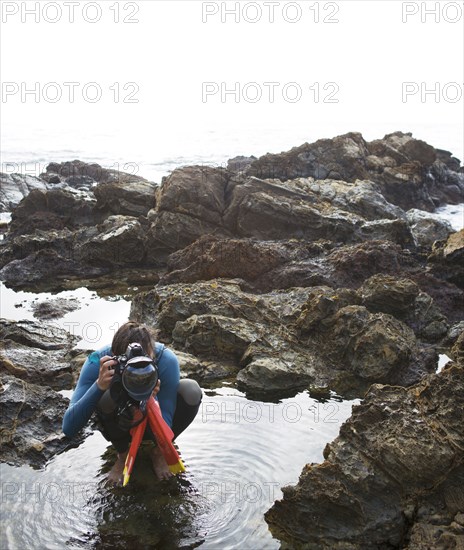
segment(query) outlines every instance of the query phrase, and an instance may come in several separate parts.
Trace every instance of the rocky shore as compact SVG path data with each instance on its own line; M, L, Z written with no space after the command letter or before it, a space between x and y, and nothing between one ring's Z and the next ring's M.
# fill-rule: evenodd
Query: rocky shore
M368 143L357 132L298 146L285 153L231 159L227 168L189 166L176 169L158 185L143 178L76 161L50 164L40 177L1 174L0 210L13 212L0 248L0 279L15 289L56 291L86 286L110 292L117 285L133 295L131 317L152 325L180 357L182 373L207 384L231 380L251 398L276 399L308 388L314 394L332 391L345 398L364 398L336 439L326 450L324 464L306 466L297 487L285 489L284 498L266 514L273 533L289 547L316 548L417 548L439 535L459 542L462 532L463 500L448 491L462 479L462 341L464 330L464 234L430 214L440 205L464 203L464 173L456 157L399 131ZM3 461L40 465L69 444L60 434L60 421L67 402L57 391L72 388L82 362L69 335L40 324L1 320L0 360ZM436 375L438 353L448 353L456 362ZM37 317L53 319L60 304L39 307Z

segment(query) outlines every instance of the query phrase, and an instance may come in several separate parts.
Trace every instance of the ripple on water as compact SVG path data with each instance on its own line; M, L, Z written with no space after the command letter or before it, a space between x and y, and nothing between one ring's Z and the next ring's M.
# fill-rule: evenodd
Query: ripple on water
M296 482L304 464L321 461L323 447L336 436L343 421L350 415L352 402L332 400L320 404L304 392L278 403L266 403L249 400L232 388L223 388L214 395L205 395L201 408L193 424L177 440L188 472L180 478L161 483L155 481L146 452L139 453L129 487L110 490L104 483L105 474L115 456L107 450L107 443L99 433L92 434L78 449L71 449L51 461L45 469L38 471L27 467L17 468L2 464L2 533L1 546L8 548L138 548L142 547L185 548L279 548L279 543L271 537L263 517L264 513L281 494L280 486Z

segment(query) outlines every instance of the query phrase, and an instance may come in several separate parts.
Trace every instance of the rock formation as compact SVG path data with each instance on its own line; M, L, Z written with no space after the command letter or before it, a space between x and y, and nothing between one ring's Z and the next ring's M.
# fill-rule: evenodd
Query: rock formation
M325 448L323 464L310 464L305 467L296 486L283 488L284 496L265 515L272 532L287 548L328 549L406 548L410 550L421 550L425 548L461 548L464 544L464 433L463 429L464 385L464 366L463 362L447 366L440 374L427 376L420 384L409 388L373 385L359 406L354 407L352 417L342 425L338 438Z

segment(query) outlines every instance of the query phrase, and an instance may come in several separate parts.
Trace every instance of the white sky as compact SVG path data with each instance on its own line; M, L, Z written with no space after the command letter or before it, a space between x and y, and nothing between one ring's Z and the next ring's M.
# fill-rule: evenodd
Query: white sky
M462 158L463 138L463 54L464 2L341 1L337 2L311 1L279 2L274 11L275 22L271 22L268 9L263 2L240 2L239 23L229 14L224 24L221 19L224 8L231 9L237 2L158 1L119 2L119 18L138 19L138 23L115 23L116 9L114 0L100 1L101 19L92 24L85 21L83 15L93 18L97 12L90 1L81 1L75 8L75 22L69 22L69 10L63 2L10 2L2 0L1 78L4 85L32 88L37 81L41 92L47 83L77 82L75 103L68 102L69 89L62 87L64 97L57 103L49 103L40 96L38 104L30 94L23 103L19 92L8 97L2 96L1 111L3 128L54 129L122 128L139 140L149 139L151 135L205 132L219 128L234 128L245 134L249 127L310 128L321 136L353 130L362 131L369 140L396 129L409 130L438 147L452 148L454 154ZM257 82L263 95L260 101L251 104L242 98L236 104L230 94L223 103L219 93L202 102L202 88L204 81L231 88L238 81L240 90L248 83ZM110 87L116 82L120 83L122 98L128 93L121 89L128 81L138 85L135 104L115 103ZM96 81L102 90L102 99L94 104L81 100L83 85ZM294 104L282 99L283 85L294 81L302 88L302 98ZM323 103L322 99L334 88L324 91L323 86L329 82L336 83L338 103ZM402 102L402 82L411 82L418 92ZM434 87L437 83L439 91L438 103L431 94L421 100L421 89ZM277 82L275 103L270 102L265 82ZM45 18L55 18L55 4L60 4L63 14L57 23L48 23ZM253 18L258 3L264 15L255 23L247 23L246 17ZM33 8L37 3L39 23L23 12ZM320 89L320 100L316 103L309 87L316 83ZM283 15L293 19L301 9L301 19L294 23L285 22ZM201 21L206 8L219 12ZM450 102L456 91L462 94L459 102ZM332 24L322 22L324 17L340 21ZM437 6L437 15L424 12ZM316 7L319 11L319 24L314 21ZM403 23L405 10L411 13Z

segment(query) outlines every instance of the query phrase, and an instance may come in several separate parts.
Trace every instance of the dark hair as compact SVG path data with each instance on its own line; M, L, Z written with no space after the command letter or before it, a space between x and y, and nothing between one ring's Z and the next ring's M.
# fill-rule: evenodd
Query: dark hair
M147 354L152 355L154 352L156 337L156 332L145 325L134 321L128 321L121 326L114 335L111 348L113 354L118 355L124 354L129 344L136 342L141 344Z

